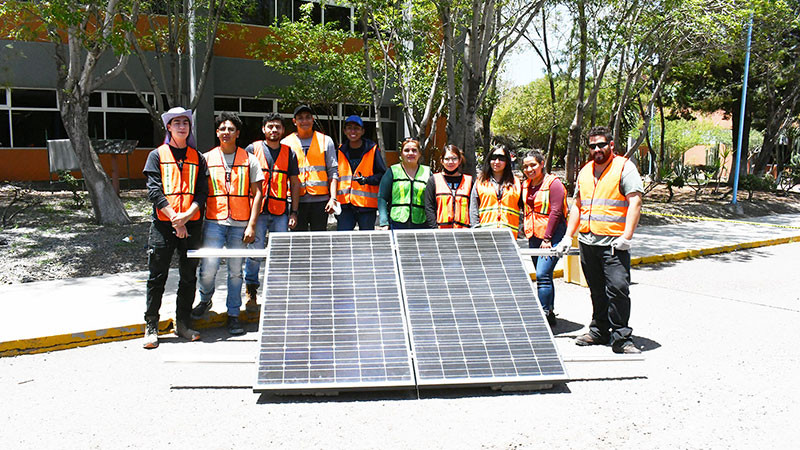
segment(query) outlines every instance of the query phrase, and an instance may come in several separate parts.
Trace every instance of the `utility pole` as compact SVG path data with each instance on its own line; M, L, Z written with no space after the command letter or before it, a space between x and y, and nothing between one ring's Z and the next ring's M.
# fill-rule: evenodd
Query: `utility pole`
M731 204L736 205L737 201L738 186L741 160L742 143L743 139L744 118L746 107L747 86L748 84L752 29L753 18L751 13L749 20L746 47L743 81L739 125L737 140L737 146L735 155L735 165L733 191Z

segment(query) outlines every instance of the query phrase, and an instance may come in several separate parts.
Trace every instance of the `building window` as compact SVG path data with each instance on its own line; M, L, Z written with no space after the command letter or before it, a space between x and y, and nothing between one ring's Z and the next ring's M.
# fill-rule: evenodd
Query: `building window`
M25 148L33 147L40 148L46 147L46 141L50 139L64 139L68 137L56 105L56 90L13 88L0 90L0 147ZM88 136L94 139L138 139L138 147L153 147L158 139L154 135L154 123L134 93L97 91L91 94L89 100ZM146 98L152 102L154 98L153 94L146 94Z
M345 31L352 31L351 19L353 12L351 7L340 6L325 4L323 8L319 0L308 1L298 0L254 0L242 13L241 22L248 24L268 26L278 24L283 18L296 21L300 19L301 15L300 6L313 2L312 19L313 24L328 23L335 23L335 28ZM222 20L232 20L229 15Z
M11 147L10 120L9 111L5 110L0 110L0 147Z

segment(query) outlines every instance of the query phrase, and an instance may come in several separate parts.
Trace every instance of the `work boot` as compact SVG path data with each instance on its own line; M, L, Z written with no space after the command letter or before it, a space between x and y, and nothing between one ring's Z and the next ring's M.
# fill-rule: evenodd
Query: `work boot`
M213 304L211 300L206 301L200 301L198 305L192 309L190 317L193 319L200 319L209 311Z
M177 336L181 337L190 341L196 341L200 339L200 333L197 331L192 329L182 321L178 321L175 326L174 332Z
M628 341L620 346L612 346L612 352L620 354L640 354L641 350L635 346L635 345L632 341Z
M243 335L245 332L239 321L239 318L235 316L228 316L227 323L227 327L230 335L235 336Z
M550 325L551 330L555 328L557 325L557 319L555 314L552 310L546 313L546 317L549 327Z
M145 326L145 334L143 340L143 348L148 349L153 349L158 347L158 327L157 322L148 322Z
M247 284L246 287L246 297L247 295L246 311L250 313L255 313L258 311L257 296L257 292L259 285L255 284Z
M607 339L603 340L594 336L590 333L586 333L582 335L575 338L575 344L579 346L604 345L608 343Z

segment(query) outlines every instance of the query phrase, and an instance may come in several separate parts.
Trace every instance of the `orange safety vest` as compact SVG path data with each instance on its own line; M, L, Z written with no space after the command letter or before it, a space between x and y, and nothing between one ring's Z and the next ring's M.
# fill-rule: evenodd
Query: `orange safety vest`
M289 158L289 154L292 150L288 146L281 144L281 149L277 158L273 163L272 168L270 168L266 157L264 141L257 141L253 143L254 154L259 161L264 177L264 182L262 186L263 199L259 209L263 213L265 204L268 212L273 215L283 215L286 211L288 200L288 183L289 177L288 172Z
M596 182L594 176L594 164L592 160L582 168L578 176L578 185L581 203L580 214L580 232L604 236L621 236L624 231L629 202L625 196L621 193L619 188L623 169L628 159L621 156L613 155L611 161Z
M469 203L472 186L472 176L466 174L462 176L462 180L455 192L451 190L446 181L443 173L434 174L435 190L437 206L437 228L469 228Z
M237 147L236 153L230 175L230 181L226 183L226 176L225 163L222 151L219 146L204 154L209 170L209 190L206 214L206 218L210 220L224 220L228 218L239 221L247 221L250 217L250 181L248 153L243 149Z
M498 200L496 190L491 180L487 180L479 181L477 185L477 192L479 200L479 222L478 227L493 227L497 228L504 227L511 229L516 240L518 234L519 226L519 202L521 194L521 183L515 176L512 188L507 186L502 188L501 198Z
M325 195L329 194L328 178L327 174L325 157L326 139L326 135L315 131L313 135L311 143L307 153L304 153L302 145L297 133L293 133L285 138L282 142L292 148L297 156L298 162L300 185L300 197L307 193L311 195Z
M199 153L193 148L187 146L186 157L180 170L170 148L166 143L158 147L159 162L163 191L169 204L176 213L184 212L188 210L193 202L199 164ZM158 209L157 211L158 220L165 221L171 221L168 217ZM201 219L199 208L191 217L189 221L195 221Z
M378 205L378 199L379 185L374 185L362 184L353 180L353 172L350 166L348 159L342 151L340 145L338 151L338 167L339 181L337 195L337 200L342 204L351 204L354 206L377 209ZM361 160L355 172L360 174L365 177L373 176L374 160L378 145L374 145L368 152L363 155Z
M522 196L524 204L524 227L525 235L528 239L534 236L540 239L544 238L549 219L550 209L550 187L558 178L552 174L546 174L542 181L541 186L534 196L534 205L532 209L527 203L528 193L531 188L531 180L527 179L523 181L522 190ZM562 208L564 220L567 216L567 205L566 196L564 196Z

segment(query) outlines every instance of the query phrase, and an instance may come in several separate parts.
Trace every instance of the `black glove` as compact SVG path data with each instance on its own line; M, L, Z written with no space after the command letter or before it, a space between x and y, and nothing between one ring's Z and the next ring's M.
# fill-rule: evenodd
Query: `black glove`
M357 183L364 185L366 184L367 178L359 174L360 175L353 176L352 180L356 182Z

